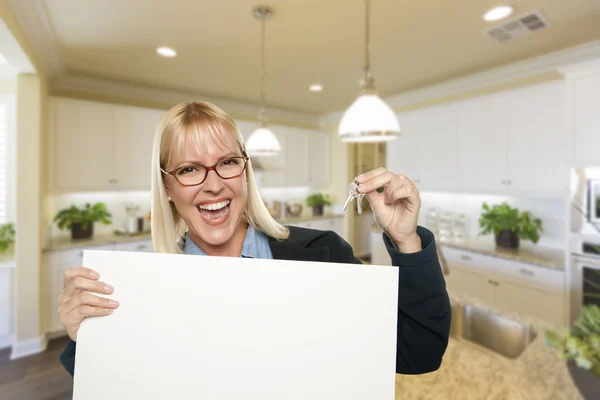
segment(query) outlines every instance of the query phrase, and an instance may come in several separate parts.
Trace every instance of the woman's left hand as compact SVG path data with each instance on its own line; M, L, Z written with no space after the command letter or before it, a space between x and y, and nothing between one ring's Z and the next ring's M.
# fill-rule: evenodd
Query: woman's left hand
M384 168L378 168L357 176L355 180L358 185L357 192L365 195L371 206L376 221L395 243L399 250L404 253L412 253L422 250L421 241L416 231L421 203L420 194L413 182L402 174L395 174ZM384 191L379 193L375 190L384 186Z

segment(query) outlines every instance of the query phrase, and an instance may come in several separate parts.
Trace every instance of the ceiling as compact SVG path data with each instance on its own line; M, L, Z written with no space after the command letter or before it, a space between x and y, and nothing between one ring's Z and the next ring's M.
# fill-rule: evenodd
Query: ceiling
M51 27L54 31L59 59L67 73L220 97L256 104L260 102L260 23L252 17L251 10L258 0L197 1L185 0L154 1L142 0L43 0ZM398 94L521 60L563 49L600 38L600 0L515 0L516 13L509 19L538 9L549 22L549 27L525 37L500 44L491 40L482 32L500 23L485 23L482 18L483 13L497 4L495 0L371 0L371 62L377 88L382 96ZM358 94L364 59L364 24L365 12L363 0L272 0L267 4L274 9L273 18L266 23L266 66L270 76L267 85L267 104L286 110L322 114L346 108ZM156 46L170 46L179 53L176 58L163 58L156 54ZM309 85L317 82L325 86L321 93L309 92Z

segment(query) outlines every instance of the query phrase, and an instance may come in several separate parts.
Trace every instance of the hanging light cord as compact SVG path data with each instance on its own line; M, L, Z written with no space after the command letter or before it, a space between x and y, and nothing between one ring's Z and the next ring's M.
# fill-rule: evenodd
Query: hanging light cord
M265 94L266 74L264 66L265 64L265 22L266 16L264 11L261 18L261 103L260 118L262 126L266 126L267 120L265 114Z
M363 88L366 90L374 90L374 80L370 70L370 4L369 0L365 0L365 63Z

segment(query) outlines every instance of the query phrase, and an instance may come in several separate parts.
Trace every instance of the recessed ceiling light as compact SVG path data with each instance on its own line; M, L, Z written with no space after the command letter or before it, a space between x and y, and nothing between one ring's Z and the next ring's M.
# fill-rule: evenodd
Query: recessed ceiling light
M171 48L167 47L158 47L157 49L157 53L162 56L167 57L175 57L177 53L176 52L176 51Z
M485 13L483 17L485 21L491 22L500 20L505 18L512 14L514 10L512 6L508 6L499 6L492 9Z
M319 84L312 84L310 87L310 91L317 92L321 91L323 90L323 86Z

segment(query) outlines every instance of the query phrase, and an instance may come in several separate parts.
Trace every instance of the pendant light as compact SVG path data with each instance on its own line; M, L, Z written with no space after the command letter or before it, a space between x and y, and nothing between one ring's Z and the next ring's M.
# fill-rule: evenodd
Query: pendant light
M389 141L396 139L400 132L400 126L397 118L393 110L379 97L374 85L374 79L370 70L369 38L370 30L369 0L365 0L365 6L366 10L365 17L366 21L365 38L365 60L364 79L362 82L362 91L360 95L345 112L339 124L338 135L343 142L368 142L372 143Z
M265 113L265 86L266 74L264 66L265 64L264 48L265 40L265 21L271 17L273 12L270 8L259 6L252 9L253 16L261 22L261 108L259 116L260 122L260 127L255 130L249 137L246 142L246 148L249 156L275 156L279 154L281 150L280 144L277 138L269 128L267 119Z

